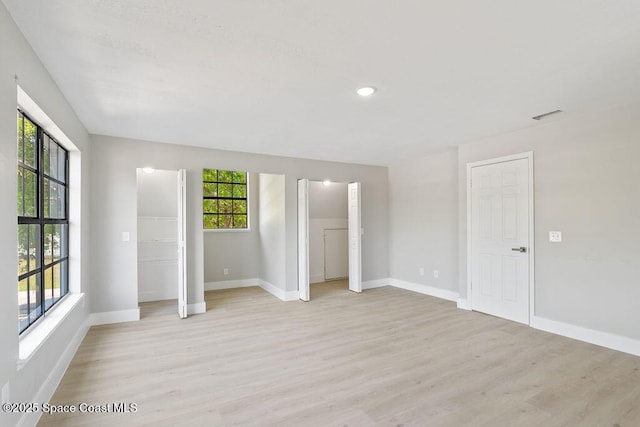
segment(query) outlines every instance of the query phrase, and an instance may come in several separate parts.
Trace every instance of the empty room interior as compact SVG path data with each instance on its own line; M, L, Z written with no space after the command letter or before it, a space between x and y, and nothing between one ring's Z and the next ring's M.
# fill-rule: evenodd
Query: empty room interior
M640 4L636 1L506 1L342 2L102 1L1 0L0 11L0 348L1 426L284 425L307 426L640 426L640 97Z

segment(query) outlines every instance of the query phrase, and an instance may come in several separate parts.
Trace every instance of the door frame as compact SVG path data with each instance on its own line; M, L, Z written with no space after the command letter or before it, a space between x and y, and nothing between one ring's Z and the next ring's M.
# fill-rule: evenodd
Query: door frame
M310 301L309 253L309 179L298 179L297 184L297 204L298 208L297 217L297 241L298 263L297 267L298 271L298 289L299 299L303 301Z
M187 268L186 223L186 169L179 169L178 172L178 258L178 314L180 318L188 318L188 291Z
M186 169L153 169L157 171L171 172L176 174L176 185L175 190L177 193L177 208L176 223L178 228L176 237L178 277L177 276L178 298L177 311L179 318L184 318L188 317L188 292L187 269L187 247L186 243L187 237L187 218L186 214L187 202L187 187L187 180ZM136 279L136 292L137 300L139 303L139 283ZM136 204L138 199L138 179L136 179ZM140 167L136 169L136 176L144 169ZM136 236L138 233L138 225L136 225ZM140 254L136 254L136 260L137 262ZM136 274L138 275L139 267L136 267Z
M349 290L358 293L362 292L362 225L361 216L362 212L361 191L361 182L349 182L347 198L349 213L348 227L349 239ZM298 208L297 217L297 253L298 287L299 299L303 301L310 301L309 260L309 184L310 180L306 178L297 179L297 204ZM354 216L349 205L352 189L355 190L356 211ZM358 255L352 258L352 238L356 239L357 246L354 251Z
M528 159L529 201L528 199L529 209L528 222L529 244L528 252L529 270L529 308L528 325L532 325L532 320L535 314L535 225L534 216L535 212L534 205L534 155L533 151L530 151L521 153L484 160L475 162L467 163L466 174L467 217L467 268L466 272L467 278L467 306L469 310L473 310L472 291L472 219L471 215L472 211L471 176L472 168L524 159Z

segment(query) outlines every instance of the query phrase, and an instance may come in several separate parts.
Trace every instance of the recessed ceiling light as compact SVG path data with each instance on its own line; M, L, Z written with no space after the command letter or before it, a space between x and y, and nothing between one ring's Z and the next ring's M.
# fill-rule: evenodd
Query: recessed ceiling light
M376 88L372 86L367 86L357 89L356 93L361 96L363 97L367 97L372 95L376 92Z
M148 174L154 173L155 169L151 167L146 167L142 169L144 170L143 171Z
M324 180L323 183L324 186L329 186L331 183L331 181L329 180Z

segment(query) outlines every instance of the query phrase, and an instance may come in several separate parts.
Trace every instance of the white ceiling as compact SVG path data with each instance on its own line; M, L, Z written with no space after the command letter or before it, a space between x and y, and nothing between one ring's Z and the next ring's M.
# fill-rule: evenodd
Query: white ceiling
M2 0L90 133L134 138L241 151L328 160L383 165L490 135L545 123L532 121L530 117L559 108L566 112L553 120L588 111L596 111L640 100L640 2L636 0L486 0L377 0L269 1L227 0ZM359 98L354 90L361 85L375 85L379 91L372 98Z

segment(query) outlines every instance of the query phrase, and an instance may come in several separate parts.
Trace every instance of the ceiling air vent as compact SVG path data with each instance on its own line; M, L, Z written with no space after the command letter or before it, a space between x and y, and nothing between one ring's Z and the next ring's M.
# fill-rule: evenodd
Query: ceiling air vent
M562 110L556 110L554 111L553 111L542 114L532 117L532 119L540 121L539 120L549 117L547 116L549 116L557 114L562 112Z

